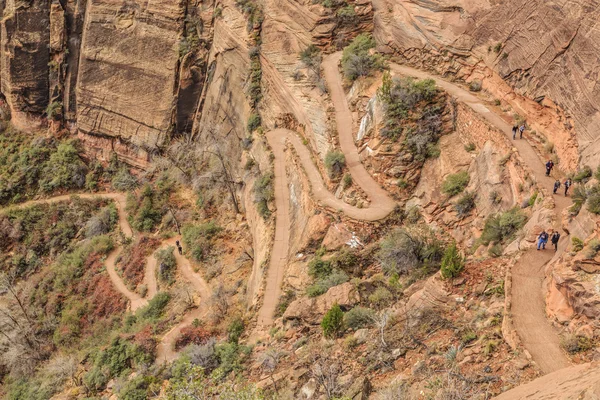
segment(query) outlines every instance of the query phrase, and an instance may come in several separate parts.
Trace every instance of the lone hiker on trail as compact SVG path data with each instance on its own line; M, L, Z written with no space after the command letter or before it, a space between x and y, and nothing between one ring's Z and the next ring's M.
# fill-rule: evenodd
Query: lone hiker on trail
M516 125L514 125L512 129L512 137L514 141L516 139L517 129L518 131L518 126Z
M543 249L545 249L545 246L548 240L548 235L545 230L543 230L538 237L537 251L538 250L540 250L540 246Z
M524 138L523 137L523 133L525 129L525 123L523 123L519 128L520 135L520 139Z
M555 249L555 253L557 251L558 247L558 242L560 238L560 234L555 230L552 235L551 238L551 242L553 245Z
M551 161L553 160L549 160L546 164L546 176L550 176L551 171L554 165L555 164Z
M557 179L554 184L553 190L553 194L556 194L558 189L559 189L561 185L560 180Z
M569 195L568 194L568 191L569 189L572 185L572 181L569 177L564 183L565 191L565 196Z

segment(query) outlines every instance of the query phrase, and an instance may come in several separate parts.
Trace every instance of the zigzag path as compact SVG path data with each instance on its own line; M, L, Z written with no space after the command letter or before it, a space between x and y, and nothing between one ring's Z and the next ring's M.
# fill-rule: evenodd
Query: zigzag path
M273 323L275 309L280 296L284 270L288 258L290 229L289 210L289 193L285 170L285 153L286 141L293 145L311 186L311 194L314 200L331 209L343 212L348 217L359 220L374 221L384 218L394 210L396 203L389 195L368 173L361 162L353 137L353 123L352 114L348 106L337 66L341 54L337 53L326 58L323 65L325 78L329 86L330 95L335 108L336 123L341 149L345 157L346 163L353 180L357 184L368 194L370 201L369 207L365 208L354 207L335 197L326 187L319 171L313 162L311 152L301 141L295 132L284 129L278 129L267 132L266 137L275 157L274 166L274 177L276 212L275 237L268 270L263 304L259 310L256 331L261 333Z
M118 274L116 268L116 260L123 249L119 244L108 256L105 261L107 272L116 290L129 300L129 311L134 312L145 305L158 293L158 286L156 277L157 263L153 253L146 260L144 283L148 289L145 299L135 292L130 291ZM117 208L119 220L118 225L126 238L134 238L134 233L127 219L127 215L125 211L126 197L123 193L84 193L80 194L71 194L58 196L46 199L29 201L5 208L25 208L34 205L69 201L73 195L83 199L93 199L98 198L114 200ZM174 343L182 329L192 323L194 319L203 317L207 312L206 308L196 308L189 311L182 320L163 336L157 347L157 362L169 362L175 359L177 354L174 350ZM210 295L210 288L204 279L194 271L189 262L185 257L174 251L177 267L186 280L190 282L199 294L202 300L207 301ZM162 242L158 250L174 246L179 237L173 237Z
M294 147L310 183L313 197L326 206L343 212L351 218L370 221L383 218L393 210L395 203L389 196L373 179L362 165L354 141L354 124L343 89L338 67L341 56L339 52L325 57L323 64L324 77L329 87L331 99L334 106L340 145L353 179L370 197L371 203L370 208L360 209L351 206L338 199L326 189L318 170L312 160L310 151L293 131L282 129L267 132L267 138L275 156L275 199L277 208L276 217L275 239L267 276L265 295L258 316L257 331L263 330L272 324L275 308L280 296L284 269L287 262L290 226L289 215L289 193L285 170L285 145L287 141ZM546 318L543 283L544 277L544 267L555 254L549 250L537 252L534 248L523 255L513 268L513 301L511 311L516 329L525 347L545 374L568 366L569 362L560 347L558 334ZM484 105L482 101L464 88L429 73L409 67L391 64L392 72L421 79L435 79L438 86L480 115L490 124L511 138L511 126L500 116ZM546 177L544 163L526 140L517 140L512 142L524 162L533 173L538 183L544 187L551 188L554 181L552 177ZM559 222L562 211L571 204L569 199L561 196L555 196L556 229L560 229ZM559 251L563 251L567 240L563 240Z
M569 366L570 362L561 348L558 333L548 320L546 316L544 293L544 266L557 254L550 250L538 251L533 248L523 254L513 268L512 275L512 302L511 311L513 318L514 326L525 348L544 373L549 373ZM512 127L499 115L495 113L485 106L482 101L465 89L441 78L417 69L393 64L390 69L396 73L422 79L435 79L437 85L479 114L488 122L502 132L510 139L512 138ZM550 191L556 178L545 176L545 162L541 160L527 140L512 140L514 149L516 148L525 164L533 173L538 184ZM571 203L570 198L560 195L554 195L556 219L554 229L562 231L560 223L562 213ZM559 247L558 255L563 252L568 241L565 232L561 232L563 238Z

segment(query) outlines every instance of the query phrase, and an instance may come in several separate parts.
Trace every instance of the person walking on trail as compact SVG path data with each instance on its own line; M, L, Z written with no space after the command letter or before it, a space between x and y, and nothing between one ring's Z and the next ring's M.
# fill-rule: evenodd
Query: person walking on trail
M548 161L545 166L546 166L546 176L550 176L551 171L554 165L555 164L551 161L553 160L548 160Z
M523 133L525 129L525 123L523 123L519 128L520 135L520 139L524 138L523 137Z
M175 241L179 254L182 255L182 246L180 245L180 241L178 240L176 240L176 243Z
M512 137L514 141L516 139L517 129L518 131L518 126L516 125L514 125L512 129Z
M538 237L537 251L538 250L540 250L540 246L543 249L545 249L545 246L548 240L548 235L545 230L543 230Z
M557 179L554 184L553 190L553 194L556 194L558 189L559 189L561 185L560 180Z
M572 184L572 180L569 178L564 182L565 192L565 196L569 195L568 194L568 191Z
M558 249L558 242L560 238L560 234L555 230L552 235L551 238L551 242L555 249L555 253Z

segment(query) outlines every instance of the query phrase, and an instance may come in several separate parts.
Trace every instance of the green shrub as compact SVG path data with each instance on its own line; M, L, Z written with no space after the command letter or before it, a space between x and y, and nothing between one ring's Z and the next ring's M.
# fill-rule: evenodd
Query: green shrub
M241 318L237 317L230 323L227 329L228 335L228 342L238 344L239 340L241 336L244 331L245 327L243 320Z
M356 330L363 328L370 328L373 324L373 319L376 313L371 309L359 306L356 306L346 313L344 315L344 325L351 329Z
M561 343L562 347L570 354L574 354L590 350L594 348L594 344L592 340L586 337L582 336L568 335L562 338Z
M169 283L173 282L177 264L174 254L175 249L172 245L168 247L157 251L154 256L156 258L158 266L158 275L161 280Z
M368 298L370 303L378 307L384 307L392 301L393 297L392 293L385 287L381 286L376 289Z
M103 389L110 379L115 377L137 365L148 364L154 362L154 354L149 353L136 345L127 341L117 335L112 341L109 347L94 354L91 358L93 361L93 367L84 377L84 382L89 389L93 392Z
M414 269L424 267L431 269L438 269L444 251L442 244L428 227L420 226L399 228L391 232L381 241L380 248L376 255L380 263L384 272L390 275L395 274L406 274Z
M63 106L62 102L56 101L53 102L48 104L46 111L47 119L49 120L54 119L58 119L62 113L62 110Z
M447 248L442 259L441 264L441 277L445 279L457 277L464 268L464 258L459 252L455 242L449 247Z
M223 229L213 221L209 221L209 222L198 225L187 224L182 227L182 241L186 248L186 252L190 254L195 261L200 262L205 261L210 252L212 245L212 239Z
M327 292L331 287L335 287L348 281L348 275L342 271L338 270L333 270L330 274L324 277L320 278L312 285L307 288L307 295L310 297L315 297L323 294Z
M247 124L247 128L249 132L252 132L256 130L261 124L261 118L259 114L258 113L254 113L249 116Z
M317 255L309 262L308 267L308 272L310 276L316 279L324 278L331 274L332 270L331 262L323 260L320 256Z
M383 68L383 63L381 57L375 54L370 54L370 50L374 48L376 45L375 41L370 34L364 33L357 36L343 51L341 62L344 75L348 80L353 81L362 76L367 76L371 74L373 70Z
M573 187L573 190L571 195L571 199L573 204L569 209L572 214L577 215L581 209L583 205L587 202L588 195L584 185L577 185Z
M272 172L268 172L263 174L255 181L254 186L255 204L256 202L259 214L265 219L270 218L271 212L268 207L269 202L271 202L274 198L274 188L273 184L274 176Z
M477 339L477 334L473 331L469 330L462 334L461 341L463 345L465 345L474 341Z
M514 208L505 212L490 216L486 220L482 234L480 238L483 244L488 244L491 242L504 242L511 238L518 230L522 228L528 218L518 208Z
M449 196L454 196L460 193L468 186L470 179L468 172L462 171L455 174L451 174L447 176L442 185L442 191Z
M326 168L331 179L335 179L341 175L346 164L345 156L342 152L333 150L335 151L329 151L326 155L324 162Z
M492 204L496 205L501 203L502 201L502 197L499 192L495 191L492 191L490 194L489 199Z
M411 78L392 79L388 73L384 73L383 83L378 92L378 97L383 103L386 117L384 126L380 133L382 137L396 141L405 133L405 144L413 156L419 160L424 160L428 157L434 156L438 150L435 145L441 133L442 123L441 116L444 110L441 106L427 106L423 113L418 113L416 108L419 103L428 103L435 99L438 92L436 86L435 81L430 79L417 81ZM412 110L416 111L416 127L412 127L408 122Z
M588 166L584 166L584 168L580 170L574 175L572 179L573 181L578 183L585 182L591 178L593 174L592 169Z
M593 259L597 254L600 250L600 242L598 239L594 238L588 243L588 247L586 253L586 258L591 259Z
M464 192L464 194L458 199L454 205L454 208L459 218L463 218L470 214L470 213L475 207L475 194L470 192Z
M465 150L468 152L472 152L476 150L476 146L475 143L471 142L470 143L464 146Z
M342 182L344 190L345 189L349 188L352 184L353 180L352 181L352 176L349 174L345 174L343 178L343 182Z
M339 22L343 25L348 25L353 23L356 21L357 15L353 6L352 5L348 5L346 6L341 8L337 10L336 14Z
M284 314L291 302L295 300L296 296L295 292L292 290L287 290L280 298L278 304L276 308L276 312L275 316L280 317Z
M469 90L474 92L478 92L481 91L482 87L482 82L478 80L473 80L475 81L470 82L469 86Z
M589 211L594 214L600 214L600 185L594 185L587 194L586 206ZM582 192L578 192L576 196L580 196ZM581 199L577 199L578 202ZM575 195L575 190L574 193Z
M132 175L127 167L121 167L113 177L111 183L112 187L116 190L121 191L130 191L136 188L138 183L136 178Z
M574 236L571 240L572 249L574 252L578 252L582 250L584 246L584 245L583 241L579 238Z
M496 244L494 245L488 249L488 255L492 257L496 258L501 256L503 252L502 246L500 244Z
M51 154L49 159L45 166L39 183L42 190L47 193L51 192L60 188L82 188L85 184L85 177L87 173L87 168L80 158L76 141L70 141L59 144L55 153Z
M343 311L336 302L328 312L324 315L321 325L325 337L334 338L339 336L343 330L344 326L344 320L343 322L344 315Z
M300 53L300 60L308 67L312 69L316 70L320 69L321 61L322 57L319 49L316 45L312 44Z
M155 320L159 319L162 315L171 297L169 293L163 292L159 292L150 300L148 305L142 308L137 311L137 316L144 320Z
M538 196L538 192L536 190L530 197L528 201L528 205L529 207L533 207L534 206Z

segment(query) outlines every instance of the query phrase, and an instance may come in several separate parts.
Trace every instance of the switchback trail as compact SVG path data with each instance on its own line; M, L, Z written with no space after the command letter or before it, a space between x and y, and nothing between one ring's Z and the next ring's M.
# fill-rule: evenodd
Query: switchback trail
M534 248L524 253L513 268L512 275L512 301L511 312L513 316L514 326L525 347L543 372L548 373L570 366L570 362L560 347L560 340L556 330L547 319L544 295L546 291L543 286L545 265L555 256L555 252L549 249L538 251ZM390 69L396 73L422 79L435 79L437 85L479 114L508 137L526 165L533 173L537 183L549 193L555 179L545 175L545 162L541 160L531 145L525 140L512 140L512 127L500 116L485 106L482 101L465 89L434 75L409 67L392 64ZM554 229L561 231L561 244L558 251L558 255L565 249L568 241L566 233L561 230L560 223L563 210L571 204L570 198L560 195L554 195L556 220Z
M369 197L370 203L369 208L359 208L352 206L337 198L327 189L320 173L313 161L310 150L302 143L296 133L285 129L278 129L268 132L266 136L275 156L274 167L274 180L276 211L275 236L266 281L266 287L262 305L258 313L256 332L263 331L273 323L275 309L281 294L281 287L289 249L290 222L289 217L289 192L285 169L285 145L287 141L293 145L311 186L311 194L314 200L335 211L341 211L350 218L359 220L374 221L384 218L394 210L396 203L389 195L368 173L361 162L353 137L353 121L352 114L348 106L337 66L341 55L337 53L327 57L324 61L323 66L331 97L335 109L336 123L340 145L353 181L358 184Z
M107 272L115 288L128 299L130 303L129 308L132 312L148 304L158 291L158 285L156 277L157 269L157 262L153 252L146 261L144 282L148 289L145 299L136 293L129 290L116 271L116 260L122 250L122 246L117 246L107 257L105 261ZM120 229L127 238L133 238L134 234L128 222L125 210L126 198L123 193L82 193L84 194L63 195L41 200L34 200L7 207L6 209L15 208L24 208L39 204L68 201L74 196L84 199L100 198L114 200L117 207ZM208 308L195 308L186 313L181 321L163 336L157 347L157 362L172 361L178 356L174 350L174 343L183 327L191 324L195 319L206 315ZM187 259L174 249L174 253L178 268L186 280L190 282L203 301L207 301L210 296L210 287L202 277L194 271ZM180 237L173 237L162 242L158 250L164 249L175 245L176 240L180 240Z

